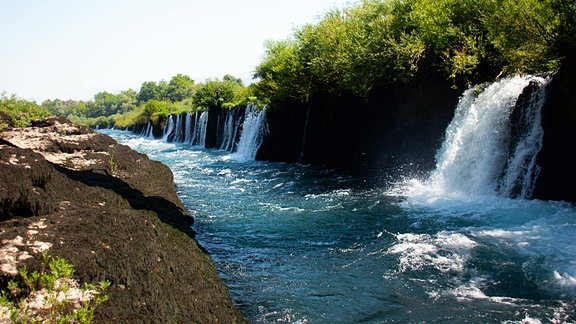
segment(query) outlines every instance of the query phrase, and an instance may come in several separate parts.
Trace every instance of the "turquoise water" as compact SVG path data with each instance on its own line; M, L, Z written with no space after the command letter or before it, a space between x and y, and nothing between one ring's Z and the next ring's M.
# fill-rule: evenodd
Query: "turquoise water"
M251 323L551 323L576 322L576 207L568 203L504 199L492 196L452 196L426 190L426 182L403 178L396 184L383 184L379 187L367 186L364 180L334 171L292 164L245 161L221 151L195 148L188 145L151 140L122 131L106 130L103 132L169 166L174 172L178 193L195 220L197 239L210 253L235 302Z

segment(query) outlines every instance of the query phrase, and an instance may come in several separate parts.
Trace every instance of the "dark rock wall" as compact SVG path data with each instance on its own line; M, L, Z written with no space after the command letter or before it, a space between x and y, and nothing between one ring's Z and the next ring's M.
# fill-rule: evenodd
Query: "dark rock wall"
M548 88L547 99L542 113L544 132L543 147L538 157L537 163L541 166L541 171L536 184L534 198L550 200L563 200L576 202L576 74L576 57L567 60L563 66L554 76Z
M461 91L452 89L451 83L434 74L430 74L409 84L399 84L375 89L367 100L341 95L317 94L311 97L308 104L282 102L270 107L267 114L270 132L259 150L257 158L264 160L298 162L344 168L352 171L379 177L392 173L401 168L405 172L410 168L417 170L431 170L434 166L434 155L441 142L445 130L451 119Z

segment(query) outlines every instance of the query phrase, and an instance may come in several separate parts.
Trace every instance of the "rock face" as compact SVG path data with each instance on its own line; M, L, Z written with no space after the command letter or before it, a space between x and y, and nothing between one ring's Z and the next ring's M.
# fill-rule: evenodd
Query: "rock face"
M50 255L65 257L75 266L77 279L83 282L96 283L108 279L112 284L107 292L111 298L97 309L95 322L124 322L245 323L242 313L234 305L226 288L221 281L210 258L194 239L194 234L190 227L192 221L176 194L171 171L161 163L153 161L106 136L72 124L64 119L51 118L35 122L31 128L9 130L0 134L0 239L2 246L0 253L0 286L4 289L8 280L14 276L17 269L24 265L33 270L41 264L41 250L48 248Z
M537 180L533 198L542 199L562 200L576 202L576 190L573 186L576 182L576 156L574 152L574 146L576 142L576 54L571 59L567 59L562 67L554 76L548 88L547 99L542 111L542 121L544 130L543 147L538 156L537 164L541 166L541 171Z
M451 119L461 91L452 89L452 84L438 74L430 73L408 84L400 83L374 89L371 95L365 100L348 96L328 94L317 94L311 97L308 104L300 104L292 102L280 102L271 107L267 114L270 133L260 148L256 159L266 160L298 162L342 168L369 175L369 178L384 177L398 173L403 174L412 171L428 171L434 168L434 156L436 149L440 146L444 132Z

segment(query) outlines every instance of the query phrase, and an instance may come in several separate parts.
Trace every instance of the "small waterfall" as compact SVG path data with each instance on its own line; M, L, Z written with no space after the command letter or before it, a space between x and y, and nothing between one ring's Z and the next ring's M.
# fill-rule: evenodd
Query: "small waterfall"
M205 148L206 135L208 120L208 111L204 111L199 116L196 112L196 120L194 124L193 132L192 138L190 142L191 145L200 147Z
M195 114L191 113L187 113L186 116L185 124L184 129L185 136L184 137L184 143L192 143L192 138L194 133L193 128L195 124L193 118L191 117Z
M167 142L169 141L169 137L172 136L171 138L173 138L173 134L175 126L174 116L173 115L169 115L171 116L168 116L165 122L163 133L162 141Z
M222 130L223 134L223 137L221 145L219 149L230 152L234 150L235 146L235 140L237 136L240 125L240 120L236 118L236 109L226 111L226 119Z
M444 143L437 153L437 165L426 184L427 188L437 194L494 195L527 198L531 192L535 177L537 175L536 156L541 147L543 133L541 125L540 112L544 99L546 79L532 76L518 76L501 80L485 87L477 86L465 91L456 109L454 118L446 130ZM536 86L522 107L517 104L519 97L530 84ZM512 117L519 110L519 122ZM513 128L519 123L516 133Z
M183 132L184 134L184 132L182 120L182 114L177 114L176 117L174 130L174 134L173 141L176 142L183 142L184 138Z
M153 130L153 126L151 122L148 122L146 130L144 136L148 139L154 139Z
M232 158L239 161L250 161L255 159L258 150L263 141L264 137L268 132L268 129L266 121L266 114L265 109L256 110L256 106L249 106L246 110L243 124L242 125L242 130L239 142L238 141L237 151L231 155Z

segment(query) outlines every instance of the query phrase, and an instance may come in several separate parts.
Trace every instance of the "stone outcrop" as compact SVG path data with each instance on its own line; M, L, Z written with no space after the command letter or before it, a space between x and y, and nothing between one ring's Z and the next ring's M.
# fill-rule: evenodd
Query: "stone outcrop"
M128 322L235 323L245 322L242 314L234 305L226 288L221 281L209 256L195 241L193 231L190 227L192 221L176 194L171 171L162 164L119 144L109 137L72 124L61 118L51 118L34 122L31 128L11 129L0 134L0 239L2 246L0 253L0 285L3 289L19 267L26 265L31 270L38 269L42 258L40 251L48 247L50 255L64 257L75 266L77 279L83 282L95 283L107 279L112 283L108 291L110 299L97 309L95 322Z

